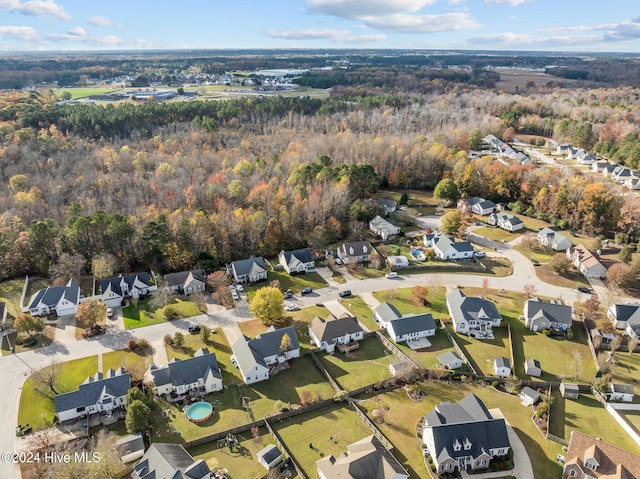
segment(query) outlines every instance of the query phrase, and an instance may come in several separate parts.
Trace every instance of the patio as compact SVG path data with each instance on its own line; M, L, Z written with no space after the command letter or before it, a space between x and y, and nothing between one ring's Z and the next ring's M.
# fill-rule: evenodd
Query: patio
M431 343L428 339L424 338L418 338L420 339L416 339L408 340L406 342L407 346L414 350L422 349L431 347Z

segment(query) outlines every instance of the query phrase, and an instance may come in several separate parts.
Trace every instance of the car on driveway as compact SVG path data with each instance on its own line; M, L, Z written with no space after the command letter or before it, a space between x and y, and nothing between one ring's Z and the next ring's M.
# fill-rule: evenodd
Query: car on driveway
M231 292L232 298L236 301L240 300L240 298L238 294L234 288Z
M201 330L201 326L199 325L192 325L188 327L188 332L191 334L198 334Z
M112 308L107 308L106 313L107 318L112 319L114 317L114 313Z
M301 290L301 294L303 295L307 295L312 293L313 289L309 287L305 287L305 288Z
M385 273L385 277L389 279L399 278L398 277L398 273L396 272L390 272L386 274Z
M237 284L235 287L235 289L239 292L244 292L244 289L242 285L241 284Z
M289 303L285 306L284 310L287 311L296 311L300 310L300 308L297 304L293 303Z
M338 265L342 265L343 263L343 261L339 258L335 258L334 260L334 264Z
M476 251L474 254L475 257L478 258L483 258L487 256L486 252L480 251Z
M339 296L342 298L350 297L352 296L352 292L349 290L339 291Z
M293 292L291 290L287 290L283 295L284 299L289 299L293 297Z
M577 289L579 292L587 294L591 294L592 292L593 291L589 288L584 286L578 286Z

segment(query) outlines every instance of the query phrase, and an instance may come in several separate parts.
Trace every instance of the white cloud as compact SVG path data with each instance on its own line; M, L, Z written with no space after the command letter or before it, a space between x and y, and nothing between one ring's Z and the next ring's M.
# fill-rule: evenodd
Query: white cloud
M25 26L0 26L0 37L6 38L10 38L25 42L30 42L38 40L38 35L35 29L31 27Z
M439 15L424 15L396 14L383 17L365 17L361 20L370 27L386 31L401 33L426 33L473 29L482 26L467 13L450 13Z
M56 43L68 43L66 42L80 43L92 46L115 46L130 45L131 42L115 36L110 35L106 36L81 36L69 32L65 34L51 34L46 36L47 39Z
M63 7L57 4L55 0L30 0L23 3L21 0L0 0L0 10L20 13L27 15L41 17L53 17L68 21L73 18L66 12Z
M487 5L503 5L516 6L526 2L528 0L484 0L484 4Z
M95 26L102 27L109 27L113 26L120 27L123 25L114 22L110 19L109 18L97 15L93 15L89 20L89 23Z
M422 9L434 3L437 0L306 0L306 7L313 13L329 15L349 20L357 20L362 22L366 27L378 30L397 33L427 33L478 28L480 24L468 13L448 13L436 15L432 15L421 13ZM450 0L450 3L457 4L464 0Z
M67 33L71 35L80 36L85 36L86 34L85 30L81 27L79 25L68 30Z
M306 6L311 12L330 15L347 19L359 19L365 16L379 16L400 13L414 12L418 11L426 6L433 4L437 0L306 0Z
M360 44L380 41L386 39L386 35L354 35L348 30L312 28L292 31L284 31L270 30L263 32L268 36L274 38L280 38L290 40L328 40L337 43L356 43Z

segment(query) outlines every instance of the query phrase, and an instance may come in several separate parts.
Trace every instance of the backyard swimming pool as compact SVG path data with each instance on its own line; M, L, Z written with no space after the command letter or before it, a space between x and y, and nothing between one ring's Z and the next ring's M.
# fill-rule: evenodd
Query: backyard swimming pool
M189 406L185 411L186 416L189 421L196 423L204 422L211 418L214 412L213 406L209 403L204 401L200 401Z

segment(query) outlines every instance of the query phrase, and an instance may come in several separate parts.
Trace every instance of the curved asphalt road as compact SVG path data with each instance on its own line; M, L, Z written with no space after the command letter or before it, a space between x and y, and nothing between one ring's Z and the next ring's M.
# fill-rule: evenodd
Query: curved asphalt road
M125 348L130 338L145 338L152 343L161 342L166 334L174 334L177 330L186 331L191 323L207 324L211 327L225 327L251 318L244 315L237 315L232 311L220 311L211 314L149 326L132 331L121 331L101 337L64 343L55 341L48 347L0 358L0 376L2 383L3 406L0 410L0 452L10 452L14 450L16 440L14 430L17 420L21 388L30 372L49 365L53 359L62 362ZM448 273L405 275L395 279L378 278L355 281L336 286L329 286L315 291L307 296L296 295L293 299L302 306L311 305L337 299L339 290L350 289L354 295L400 287L411 287L416 285L439 286L466 286L481 287L485 276ZM489 288L516 291L523 291L524 285L532 282L536 284L538 294L562 299L570 303L587 297L573 290L540 282L530 261L513 249L511 245L494 242L470 233L470 240L494 249L512 261L518 274L500 278L489 277ZM9 464L0 462L0 478L11 479L18 477L17 468Z

